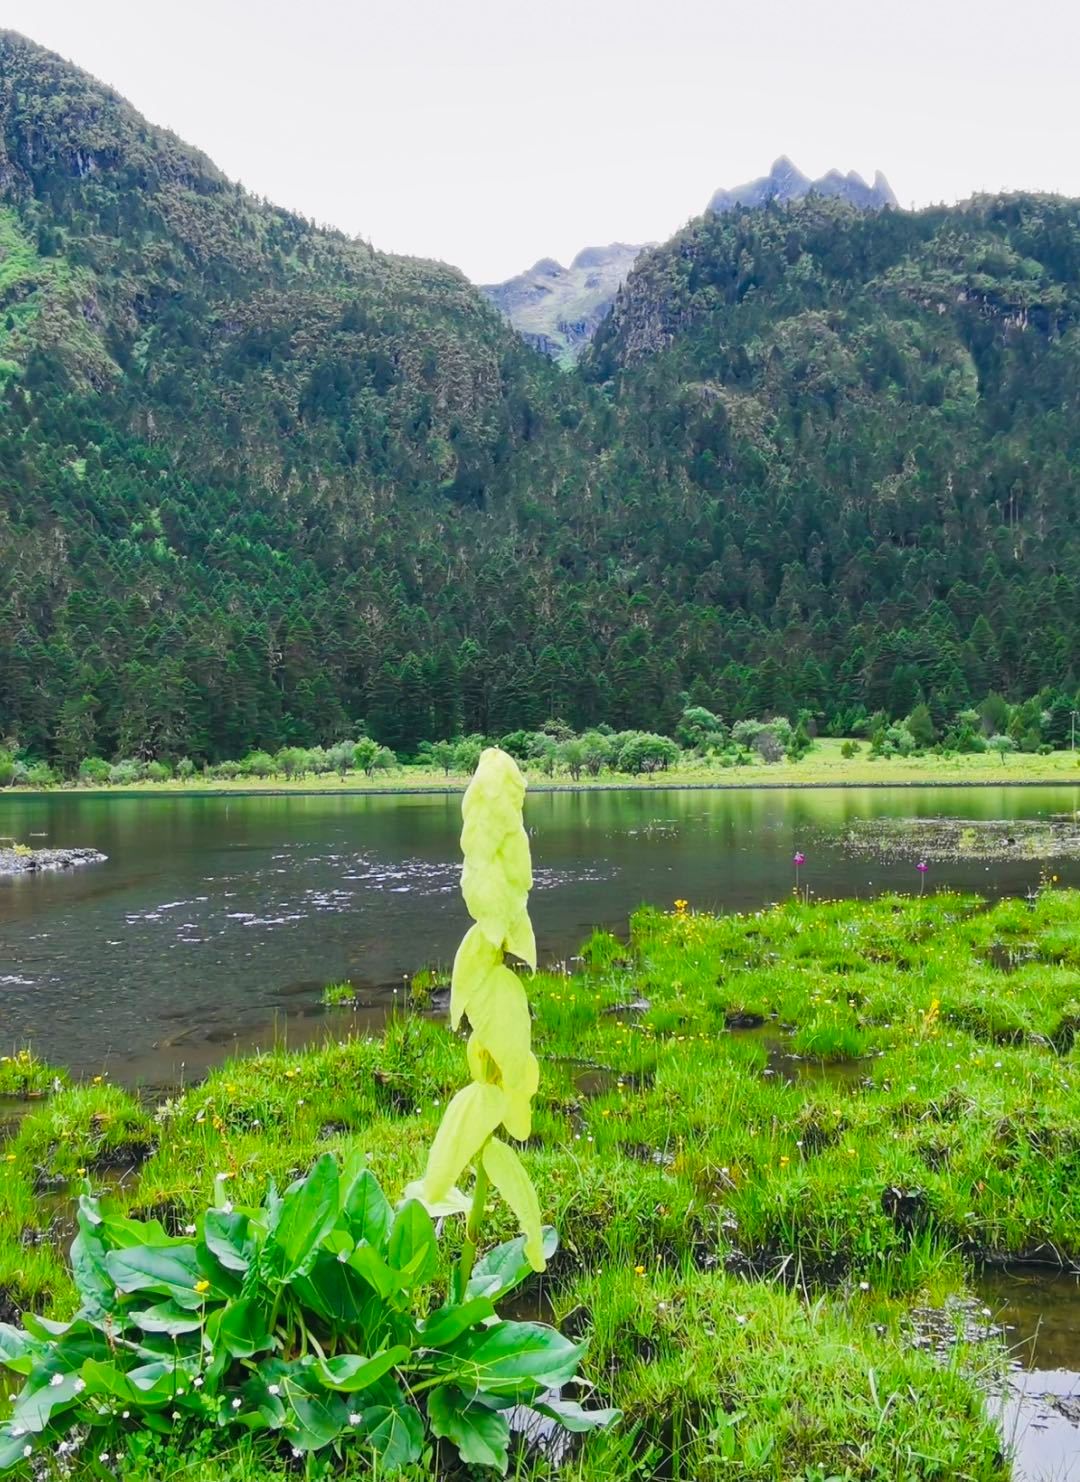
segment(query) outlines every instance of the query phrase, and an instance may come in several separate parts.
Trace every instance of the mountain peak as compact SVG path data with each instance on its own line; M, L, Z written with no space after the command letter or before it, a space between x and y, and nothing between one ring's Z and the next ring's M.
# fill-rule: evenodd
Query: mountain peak
M723 212L739 206L753 208L775 201L782 203L801 199L811 192L823 196L842 199L861 209L876 209L897 204L895 196L881 171L876 172L873 185L868 185L858 172L851 170L845 175L835 168L814 181L802 173L785 154L774 161L768 174L731 189L717 189L707 208L714 212Z

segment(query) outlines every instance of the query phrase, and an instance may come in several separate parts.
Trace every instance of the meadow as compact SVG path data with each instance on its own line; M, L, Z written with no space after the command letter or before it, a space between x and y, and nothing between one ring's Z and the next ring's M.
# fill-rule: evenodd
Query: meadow
M844 756L842 739L819 738L802 758L767 763L751 751L744 752L738 765L684 751L678 762L661 770L632 775L605 770L596 778L583 773L577 780L563 771L549 772L537 765L526 766L531 791L684 787L734 788L757 787L866 787L946 785L989 786L1059 783L1080 786L1080 753L1065 749L1044 754L1015 752L1003 759L995 752L938 754L930 750L907 756L873 756L866 742L857 742L857 755ZM397 765L370 775L354 772L343 778L333 771L290 778L283 776L194 777L95 785L79 782L77 792L90 794L355 792L381 793L465 791L469 773L421 765ZM56 787L19 786L8 789L13 795L58 791Z
M547 1273L527 1284L514 1312L549 1317L588 1346L584 1371L595 1400L624 1410L621 1427L585 1438L559 1464L523 1441L511 1474L592 1482L619 1477L688 1479L1007 1479L1010 1465L983 1398L1006 1353L971 1289L977 1263L1020 1258L1066 1266L1080 1261L1080 1069L1073 1041L1080 1024L1080 896L1047 881L1035 898L996 903L951 894L786 904L740 917L697 914L691 899L635 915L629 944L597 932L571 964L535 975L529 986L541 1079L526 1163L562 1243ZM98 1083L56 1088L53 1072L24 1055L0 1064L0 1088L20 1115L3 1150L6 1196L0 1218L0 1320L25 1309L60 1317L75 1306L64 1256L74 1194L84 1183L177 1233L197 1217L221 1174L237 1202L260 1199L270 1177L283 1186L322 1152L361 1148L392 1198L417 1174L446 1100L461 1081L465 1047L437 1012L438 969L416 977L410 1006L377 1038L349 1037L298 1053L278 1051L229 1063L200 1084L157 1099ZM210 1462L157 1438L106 1475L197 1482L278 1477L290 1468L251 1446ZM433 1454L414 1476L484 1477ZM513 1218L494 1211L489 1237L513 1235ZM448 1262L459 1234L448 1220L441 1246ZM927 1310L939 1313L933 1344L922 1335Z

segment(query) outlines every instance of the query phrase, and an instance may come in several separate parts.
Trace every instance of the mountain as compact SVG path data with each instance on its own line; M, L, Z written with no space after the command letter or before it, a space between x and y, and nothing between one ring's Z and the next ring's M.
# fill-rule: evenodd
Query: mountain
M567 269L551 258L540 259L532 268L500 284L481 286L481 291L501 312L532 347L565 365L573 364L606 314L623 279L645 246L613 243L608 246L582 249Z
M877 209L897 205L896 197L883 174L878 170L871 186L854 170L845 175L834 169L815 181L801 173L785 155L775 161L767 175L732 189L717 189L706 208L719 214L739 206L750 209L775 201L782 204L802 199L811 192L824 197L840 199L860 209Z
M502 283L481 286L481 291L501 312L529 345L565 366L572 365L585 348L614 301L615 295L635 261L652 243L633 245L614 243L608 246L583 249L567 269L551 258L543 258L526 271ZM777 159L768 175L731 190L717 189L707 209L719 213L741 206L750 209L773 201L782 204L802 199L811 192L824 197L840 199L862 210L897 205L895 196L880 170L870 186L854 170L845 176L834 170L814 181L800 172L786 156Z
M838 730L879 708L903 716L923 694L938 726L992 689L1047 707L1076 693L1080 622L1080 204L1036 195L980 198L962 207L868 212L815 191L778 209L709 212L637 259L579 364L566 373L528 348L484 296L451 267L379 253L241 191L199 153L146 121L108 89L22 37L0 34L0 738L73 769L88 754L235 757L249 748L332 741L360 720L395 750L461 731L498 735L560 716L574 726L672 727L687 695L730 719L805 708Z

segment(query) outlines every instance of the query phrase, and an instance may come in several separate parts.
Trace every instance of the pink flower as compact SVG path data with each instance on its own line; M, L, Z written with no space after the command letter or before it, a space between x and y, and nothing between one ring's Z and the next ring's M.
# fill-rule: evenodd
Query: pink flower
M793 858L793 862L797 868L798 867L805 863L805 856L801 851L797 851Z
M929 867L926 861L920 861L916 867L919 872L925 874L928 870Z

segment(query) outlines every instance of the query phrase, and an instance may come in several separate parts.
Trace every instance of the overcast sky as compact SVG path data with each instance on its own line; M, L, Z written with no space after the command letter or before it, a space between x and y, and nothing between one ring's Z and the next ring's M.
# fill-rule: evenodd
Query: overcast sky
M566 262L583 245L662 238L703 209L714 189L763 174L781 152L812 176L831 168L885 171L902 205L961 199L976 190L1026 187L1080 195L1080 112L1076 79L1080 6L1071 0L689 0L149 0L1 0L0 23L22 31L113 85L150 118L204 149L228 174L283 205L368 238L379 248L446 259L478 281L499 280L548 255Z

